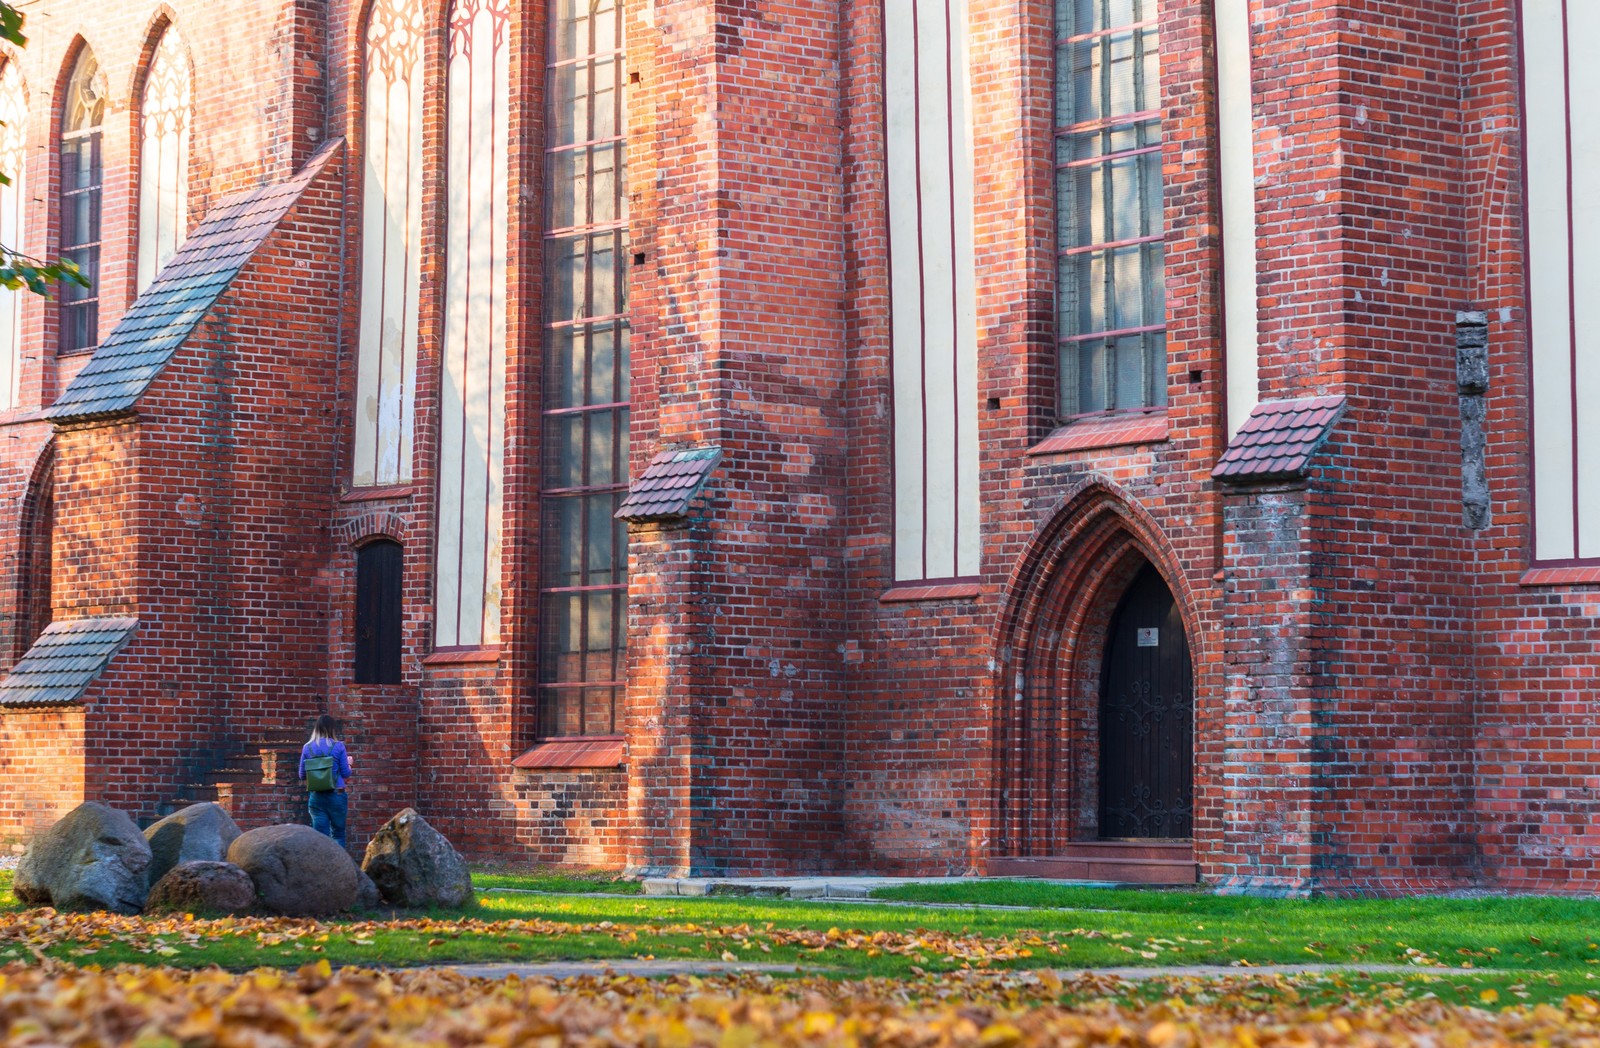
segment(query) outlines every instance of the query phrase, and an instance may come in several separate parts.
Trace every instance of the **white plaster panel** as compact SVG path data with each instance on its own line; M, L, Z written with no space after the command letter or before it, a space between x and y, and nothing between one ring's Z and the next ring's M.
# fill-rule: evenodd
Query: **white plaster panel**
M506 257L509 249L508 196L509 97L501 88L509 78L509 48L496 46L496 22L505 18L504 0L491 4L474 4L452 28L452 56L449 69L447 256L446 264L445 365L441 402L440 537L437 571L438 643L442 646L474 646L498 643L504 393L503 345L506 333Z
M485 571L482 632L485 645L500 642L503 518L505 402L506 378L504 353L508 331L508 258L510 247L509 194L510 123L510 94L500 89L494 96L492 141L497 161L490 172L493 179L491 237L497 248L492 258L489 353L492 382L488 408L488 453L485 540ZM511 84L509 41L501 41L494 51L494 80L497 85ZM492 6L509 14L509 0L499 0Z
M1573 228L1573 286L1580 289L1600 289L1600 117L1593 104L1600 96L1600 66L1582 47L1570 67L1568 98L1588 100L1588 106L1574 106L1571 125ZM1576 325L1573 381L1576 405L1588 405L1588 410L1575 410L1574 456L1577 481L1577 557L1600 557L1600 328L1587 322ZM1600 40L1600 3L1582 2L1567 7L1567 39L1572 42Z
M896 579L950 578L977 572L979 549L975 253L973 223L974 187L966 0L886 0L885 96L893 325Z
M370 17L364 145L362 287L353 478L357 485L401 483L411 478L418 303L421 266L420 239L422 155L423 48L421 44L422 5L415 0L379 0Z
M886 165L891 265L892 357L894 389L895 574L898 579L923 578L924 430L922 382L922 278L919 261L922 252L918 194L917 103L914 0L884 0L885 48Z
M1563 19L1561 0L1525 0L1523 13L1529 232L1529 283L1533 369L1533 422L1535 557L1542 560L1565 560L1575 556L1576 542L1573 520L1573 455L1570 270L1568 195L1567 116Z
M24 251L28 249L24 224L26 189L24 179L27 108L24 84L18 62L6 62L0 73L0 169L12 179L10 184L0 188L0 242ZM22 291L0 289L0 410L12 410L20 405L20 388L22 337Z
M951 85L948 30L944 0L918 0L918 9L920 190L922 207L923 356L925 409L924 423L926 506L924 520L925 578L949 578L955 575L956 490L955 432L957 425L954 364L958 338L954 281L953 206L951 172Z
M977 343L978 339L974 213L974 135L970 77L970 26L967 0L951 0L952 107L951 126L955 131L953 182L955 233L955 277L957 348L955 361L957 433L956 576L973 576L979 572L981 553L980 526Z
M1216 0L1215 12L1217 41L1219 134L1223 231L1227 414L1230 436L1236 433L1259 400L1259 353L1257 221L1254 152L1252 57L1249 0Z

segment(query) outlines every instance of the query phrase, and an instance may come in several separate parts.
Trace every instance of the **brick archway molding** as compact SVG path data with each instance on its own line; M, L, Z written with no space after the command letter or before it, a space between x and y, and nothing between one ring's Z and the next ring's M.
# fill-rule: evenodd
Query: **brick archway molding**
M1198 665L1204 640L1195 633L1190 591L1159 525L1113 482L1103 476L1090 476L1073 487L1031 539L1006 588L995 644L996 780L991 802L997 829L990 857L1049 856L1070 842L1095 840L1098 835L1098 713L1101 666L1112 616L1129 583L1147 561L1156 567L1173 593Z

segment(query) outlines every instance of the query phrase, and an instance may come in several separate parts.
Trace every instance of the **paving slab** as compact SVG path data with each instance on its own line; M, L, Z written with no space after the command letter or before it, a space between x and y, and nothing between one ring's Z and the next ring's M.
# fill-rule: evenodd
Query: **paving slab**
M807 899L866 899L876 889L911 884L969 883L976 879L968 877L937 877L915 878L857 876L830 876L823 877L768 878L752 877L726 878L645 878L642 882L643 894L647 896L710 896Z
M608 975L659 977L682 975L712 975L756 972L775 973L793 973L799 970L820 971L824 969L802 969L792 963L699 961L693 960L618 960L608 961L573 961L499 964L489 963L429 966L442 970L451 970L470 977L500 979L516 976L520 978L566 978Z

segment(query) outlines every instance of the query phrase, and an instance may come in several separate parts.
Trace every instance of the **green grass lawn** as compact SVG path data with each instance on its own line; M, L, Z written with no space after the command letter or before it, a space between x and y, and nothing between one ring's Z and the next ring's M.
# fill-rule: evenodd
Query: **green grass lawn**
M187 937L59 943L46 952L77 964L149 963L236 968L299 964L324 957L332 963L374 965L646 958L762 961L833 975L915 978L970 966L998 968L1164 968L1180 979L1185 965L1219 965L1239 968L1277 964L1407 965L1407 973L1316 980L1331 993L1425 995L1476 1002L1487 989L1506 1004L1559 999L1567 993L1600 993L1600 901L1548 898L1353 900L1273 900L1215 896L1193 891L1121 891L1025 882L906 886L883 893L903 901L944 903L940 907L736 898L661 898L623 895L630 882L496 873L476 876L481 900L466 916L488 923L482 928L389 929L334 921L322 934ZM825 933L832 929L931 937L903 953L827 942L788 944L776 941L786 932ZM978 937L977 953L962 955L939 936ZM0 962L29 959L26 949L0 939ZM1128 992L1134 996L1176 992L1160 981ZM0 912L16 914L21 908L6 889L0 896ZM994 958L986 952L1009 945L1030 955ZM558 928L517 929L516 922L553 922ZM971 904L1000 904L1028 909L989 909ZM0 873L0 890L9 888L9 874ZM436 913L442 922L463 915Z

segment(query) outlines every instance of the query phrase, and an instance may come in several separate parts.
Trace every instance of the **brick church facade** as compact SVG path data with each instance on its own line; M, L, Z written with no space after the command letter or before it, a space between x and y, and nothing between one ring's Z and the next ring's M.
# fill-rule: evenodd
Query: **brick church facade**
M411 803L475 858L672 873L1002 873L1186 880L1253 891L1600 890L1600 338L1582 306L1600 273L1600 77L1586 56L1600 13L1571 0L555 0L133 0L24 3L30 44L0 64L0 241L83 265L94 287L0 301L0 838L23 839L84 798L151 819L193 800L219 798L247 826L304 813L292 759L310 719L326 710L345 720L354 759L353 837Z

